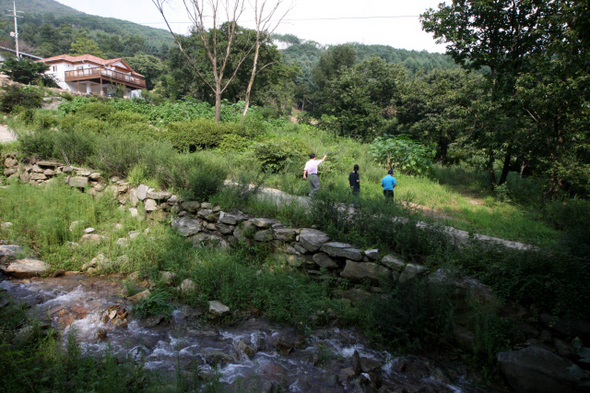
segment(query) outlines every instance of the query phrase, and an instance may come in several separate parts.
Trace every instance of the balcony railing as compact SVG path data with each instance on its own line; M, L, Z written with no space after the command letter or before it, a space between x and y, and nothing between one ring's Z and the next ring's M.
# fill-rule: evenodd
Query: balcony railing
M107 79L115 83L121 83L131 85L138 88L145 88L145 80L135 76L112 70L98 67L91 68L88 68L65 72L65 81L73 81L84 80L103 77L103 79Z

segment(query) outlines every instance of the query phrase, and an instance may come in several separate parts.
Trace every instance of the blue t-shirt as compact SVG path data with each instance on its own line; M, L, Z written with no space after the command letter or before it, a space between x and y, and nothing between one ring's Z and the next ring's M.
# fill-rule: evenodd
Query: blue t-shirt
M382 179L381 183L383 187L383 190L393 190L395 185L397 184L395 178L389 174Z

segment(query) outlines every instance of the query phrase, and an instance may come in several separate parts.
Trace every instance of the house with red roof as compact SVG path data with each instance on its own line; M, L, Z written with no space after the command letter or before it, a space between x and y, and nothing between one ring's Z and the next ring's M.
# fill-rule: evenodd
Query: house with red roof
M146 88L144 76L136 72L120 58L106 60L92 55L71 56L66 54L38 60L48 65L49 69L46 74L51 75L62 90L107 96L123 92L124 97L140 97L142 89Z

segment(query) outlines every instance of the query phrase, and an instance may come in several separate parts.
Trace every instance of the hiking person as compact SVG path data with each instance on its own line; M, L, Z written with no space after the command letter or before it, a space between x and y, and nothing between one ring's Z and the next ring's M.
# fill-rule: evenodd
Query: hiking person
M394 177L393 176L393 170L389 169L387 175L382 179L381 184L383 188L383 194L387 202L392 202L394 198L394 188L396 187L397 183Z
M359 164L355 164L353 168L353 170L349 175L349 182L350 188L354 198L353 205L353 209L354 207L355 209L358 198L360 191L360 177L358 173L359 168Z
M324 155L323 159L318 161L315 154L311 153L310 156L310 160L306 162L303 173L303 179L308 179L309 189L310 187L310 193L307 195L310 197L317 192L320 188L320 182L317 174L318 172L318 166L325 161L327 155Z

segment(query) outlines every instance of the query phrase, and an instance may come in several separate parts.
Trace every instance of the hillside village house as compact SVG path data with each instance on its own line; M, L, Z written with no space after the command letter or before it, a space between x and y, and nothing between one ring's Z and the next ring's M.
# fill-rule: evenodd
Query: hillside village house
M135 71L120 58L105 60L95 56L86 54L78 56L64 55L55 56L39 60L50 67L46 74L53 76L60 88L75 92L92 93L104 96L117 94L117 86L124 86L124 97L141 97L141 90L146 88L144 76Z

